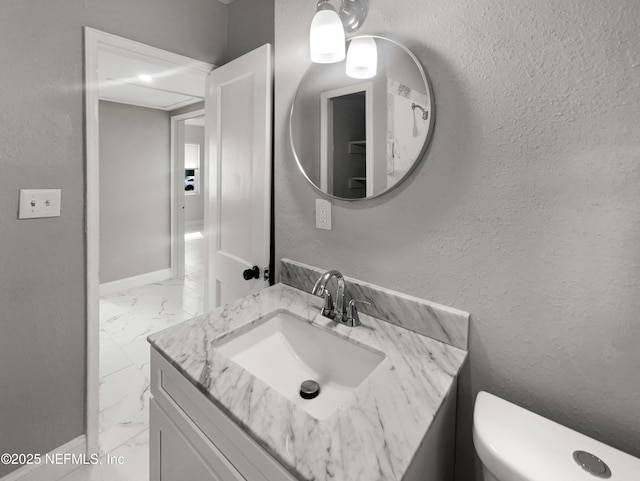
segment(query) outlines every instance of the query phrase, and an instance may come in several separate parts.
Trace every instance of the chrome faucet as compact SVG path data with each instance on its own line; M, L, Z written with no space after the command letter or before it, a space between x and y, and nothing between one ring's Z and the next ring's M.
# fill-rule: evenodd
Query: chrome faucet
M356 327L361 325L357 309L355 303L371 304L370 302L361 300L351 300L348 304L348 308L345 308L344 292L345 286L343 274L336 270L329 270L317 280L311 292L314 295L324 298L324 304L321 310L322 315L349 327ZM328 282L335 276L337 283L336 299L335 304L327 287Z
M317 280L311 292L313 294L320 297L324 297L325 303L320 313L324 316L336 320L340 322L344 309L344 277L338 270L329 270ZM337 282L336 301L335 306L331 295L326 286L332 277L335 277Z

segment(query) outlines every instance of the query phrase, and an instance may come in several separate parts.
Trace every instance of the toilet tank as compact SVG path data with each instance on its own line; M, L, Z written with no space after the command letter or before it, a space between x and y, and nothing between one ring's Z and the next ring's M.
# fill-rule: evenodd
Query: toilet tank
M477 396L474 411L473 439L476 451L484 466L497 481L597 481L601 479L608 479L612 481L640 481L640 459L632 456L540 416L486 392L481 392ZM600 475L590 474L589 469Z

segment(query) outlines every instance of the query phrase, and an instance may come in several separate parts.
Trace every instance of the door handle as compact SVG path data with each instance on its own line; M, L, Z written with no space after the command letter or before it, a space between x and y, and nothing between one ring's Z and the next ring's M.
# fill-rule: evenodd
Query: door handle
M243 271L243 277L245 280L258 279L260 276L260 270L258 266L254 266L251 268L247 269Z

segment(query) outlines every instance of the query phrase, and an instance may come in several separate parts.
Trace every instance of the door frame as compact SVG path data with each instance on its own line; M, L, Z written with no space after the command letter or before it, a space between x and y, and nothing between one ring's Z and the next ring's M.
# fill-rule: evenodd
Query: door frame
M333 196L333 153L334 149L333 142L333 106L332 102L334 98L361 92L365 92L365 125L367 145L365 157L366 167L366 197L374 196L374 155L373 142L373 82L367 81L321 92L320 97L320 184L321 190Z
M100 229L99 202L99 117L98 66L99 52L103 49L118 50L173 65L178 68L187 68L207 75L215 66L210 64L85 26L84 31L84 58L85 142L85 219L86 265L86 316L87 320L86 333L87 348L86 365L86 454L99 453L99 341L100 323L99 306L100 292L99 269L99 241Z
M205 109L201 108L187 113L171 116L171 278L183 278L185 274L185 260L184 256L185 246L185 210L179 206L185 204L184 181L184 155L180 155L178 149L185 145L184 131L179 133L179 122L205 115ZM200 194L204 197L203 179L204 165L202 164L200 172L201 187ZM207 226L206 216L203 220L203 233L206 238ZM207 276L207 270L203 268L203 275ZM203 163L207 162L206 155Z

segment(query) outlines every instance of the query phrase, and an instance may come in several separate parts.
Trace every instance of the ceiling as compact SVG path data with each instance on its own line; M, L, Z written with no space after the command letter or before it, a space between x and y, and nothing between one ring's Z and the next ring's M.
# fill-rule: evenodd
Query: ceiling
M176 66L162 59L157 59L118 49L110 49L106 48L100 50L98 59L99 85L99 99L169 111L202 101L204 97L206 75L202 71ZM138 75L147 75L151 77L145 81L140 79Z
M101 46L98 55L98 75L99 79L98 94L100 99L115 102L169 111L202 101L204 98L206 77L208 72L204 73L201 65L192 68L181 66L171 61L172 54L164 55L145 54L136 53L126 46L122 48ZM223 4L230 5L234 0L218 0ZM149 76L143 80L138 76ZM181 59L180 65L184 63Z

